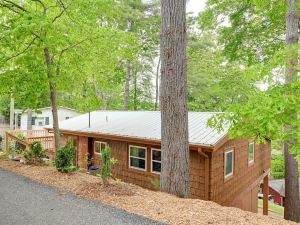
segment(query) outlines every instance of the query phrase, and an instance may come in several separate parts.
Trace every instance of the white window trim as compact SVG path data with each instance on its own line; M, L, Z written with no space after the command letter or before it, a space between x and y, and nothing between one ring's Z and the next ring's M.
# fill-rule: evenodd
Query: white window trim
M234 149L230 150L228 150L224 152L224 175L225 179L229 177L233 176L234 166ZM227 161L227 157L226 157L228 153L231 153L232 151L232 172L226 175L226 169Z
M128 164L129 168L138 170L145 171L147 170L147 147L140 146L130 145L129 144L128 153L128 157L129 157L128 161L129 159ZM145 149L145 158L136 157L134 156L130 156L130 148L132 147ZM131 157L133 158L145 160L145 169L140 168L131 166L131 162L130 164Z
M153 153L153 149L155 151L160 151L161 153L161 149L151 148L151 168L151 172L156 174L160 174L160 172L154 171L153 170L153 163L152 162L156 162L161 164L161 161L155 160L154 161L152 157L153 157L152 151Z
M250 142L248 145L248 164L249 166L254 164L255 158L255 146L254 142ZM253 160L249 161L249 148L252 143L253 147Z
M98 141L94 141L94 154L101 155L101 144L104 144L107 148L107 142ZM100 145L100 153L99 153L95 151L95 147L96 143L99 143Z

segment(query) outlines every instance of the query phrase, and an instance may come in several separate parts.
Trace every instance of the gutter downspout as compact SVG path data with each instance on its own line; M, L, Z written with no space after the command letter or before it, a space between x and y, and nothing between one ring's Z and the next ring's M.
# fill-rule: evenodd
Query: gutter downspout
M205 153L204 152L202 148L198 148L198 154L205 158L205 184L204 182L205 188L205 200L209 200L209 171L210 173L209 168L209 156Z

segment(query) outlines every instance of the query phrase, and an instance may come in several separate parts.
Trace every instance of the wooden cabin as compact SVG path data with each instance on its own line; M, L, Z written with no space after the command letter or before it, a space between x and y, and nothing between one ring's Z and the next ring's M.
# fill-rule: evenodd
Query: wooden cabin
M192 198L196 198L213 201L222 205L236 207L249 211L257 212L258 206L258 191L262 181L264 187L268 187L268 176L270 169L271 143L257 144L253 141L243 140L229 140L226 131L219 133L215 130L206 126L208 119L216 113L205 112L192 112L188 114L189 120L190 175ZM160 179L161 163L161 151L160 147L161 129L161 112L121 111L96 111L89 114L81 115L65 121L60 122L60 128L62 145L69 138L73 139L77 149L77 163L80 168L87 169L92 165L98 168L101 163L101 149L108 145L111 149L111 155L118 161L113 167L113 176L123 181L132 183L150 189L156 189L155 184ZM267 214L267 206L268 188L264 188L265 192L264 213Z

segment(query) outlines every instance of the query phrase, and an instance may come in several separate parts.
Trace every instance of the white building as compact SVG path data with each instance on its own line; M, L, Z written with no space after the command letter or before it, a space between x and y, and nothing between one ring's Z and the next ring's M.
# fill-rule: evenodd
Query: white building
M32 112L32 122L31 120L32 125L32 129L43 129L43 127L49 125L53 125L52 107L45 107L45 108L41 108L37 110ZM77 112L76 110L64 107L59 107L58 110L58 120L61 121L75 117L81 114L82 113ZM23 130L27 130L27 121L28 117L27 110L21 114L20 129Z

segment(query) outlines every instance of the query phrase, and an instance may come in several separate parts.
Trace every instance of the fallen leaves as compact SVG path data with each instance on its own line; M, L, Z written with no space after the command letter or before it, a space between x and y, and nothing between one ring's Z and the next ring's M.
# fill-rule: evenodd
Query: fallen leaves
M104 186L99 177L93 176L80 172L68 174L63 174L58 172L52 167L23 165L17 162L0 159L0 168L8 170L27 177L37 182L48 185L60 188L62 190L61 194L66 194L67 191L84 198L95 200L123 209L129 212L141 215L168 224L177 224L184 225L191 224L195 225L200 224L220 224L224 225L249 224L255 224L259 225L264 224L280 225L287 224L296 224L291 222L260 215L248 212L235 208L223 207L213 202L205 201L197 199L182 199L175 196L160 192L148 190L132 184L125 183L119 180L110 180L109 186Z

